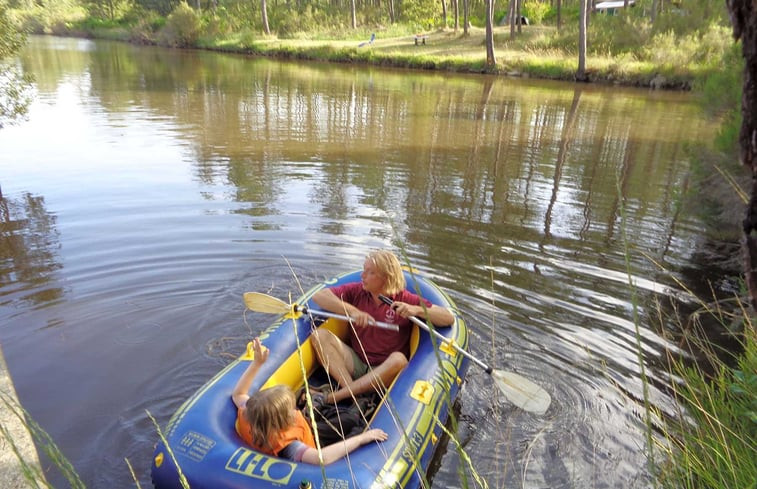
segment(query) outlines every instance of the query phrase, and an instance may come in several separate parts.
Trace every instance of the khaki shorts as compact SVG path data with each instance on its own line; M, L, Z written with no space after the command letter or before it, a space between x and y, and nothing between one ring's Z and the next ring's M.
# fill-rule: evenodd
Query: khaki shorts
M353 379L357 379L363 376L368 372L370 368L355 351L351 348L353 363L353 371L352 375Z

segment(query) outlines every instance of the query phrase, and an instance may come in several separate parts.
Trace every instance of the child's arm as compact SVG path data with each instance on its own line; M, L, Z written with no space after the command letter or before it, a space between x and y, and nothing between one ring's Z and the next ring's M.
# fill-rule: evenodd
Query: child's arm
M372 441L385 441L388 437L387 433L380 429L371 429L342 441L336 442L322 449L323 464L327 465L342 458L357 448ZM320 464L317 448L308 448L303 455L302 462L310 464Z
M260 368L267 359L269 354L269 350L262 346L258 337L253 340L253 359L245 371L239 379L231 395L233 401L237 408L245 407L246 403L250 396L249 390L254 379Z

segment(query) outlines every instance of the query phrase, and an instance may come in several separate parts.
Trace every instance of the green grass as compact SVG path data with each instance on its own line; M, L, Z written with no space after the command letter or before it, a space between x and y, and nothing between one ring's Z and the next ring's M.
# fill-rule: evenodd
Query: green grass
M675 396L685 409L675 420L668 421L666 434L669 444L663 448L665 462L659 464L659 480L662 487L679 488L757 488L757 398L757 338L753 324L747 321L743 342L744 354L734 359L736 363L731 367L723 360L718 359L715 351L709 351L712 372L706 371L699 365L688 366L678 359L671 360L671 371L681 378L682 382L673 386ZM712 344L698 342L706 348L711 348Z

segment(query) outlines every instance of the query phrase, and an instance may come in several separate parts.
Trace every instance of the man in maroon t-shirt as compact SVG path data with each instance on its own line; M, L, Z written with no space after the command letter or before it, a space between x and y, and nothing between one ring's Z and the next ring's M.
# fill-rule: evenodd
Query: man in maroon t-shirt
M352 322L346 344L328 330L317 330L313 334L317 358L327 371L339 383L339 389L327 395L324 401L335 402L367 392L372 389L382 392L408 363L410 334L412 330L411 316L429 320L436 326L450 326L455 319L448 309L430 303L405 289L405 279L399 261L391 251L379 250L370 253L364 263L361 281L323 289L314 294L313 301L325 310L349 316ZM397 324L400 331L392 331L372 326L376 321ZM378 297L380 293L394 300L393 306L386 305Z

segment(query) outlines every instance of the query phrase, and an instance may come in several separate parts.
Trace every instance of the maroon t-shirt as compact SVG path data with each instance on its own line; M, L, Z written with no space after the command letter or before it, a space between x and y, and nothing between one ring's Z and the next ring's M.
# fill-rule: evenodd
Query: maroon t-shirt
M400 316L390 307L382 302L378 305L374 302L371 294L363 289L362 283L356 282L330 288L333 293L343 301L353 305L372 316L374 320L399 325L399 330L397 332L373 326L350 328L348 343L358 355L369 365L374 366L383 362L392 352L399 351L409 358L409 344L412 322L408 319ZM422 299L428 309L432 306L431 302L405 290L389 298L395 301L403 302L413 305L420 305Z

